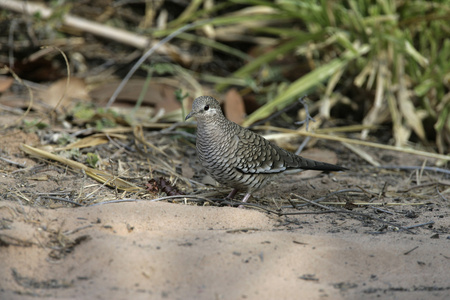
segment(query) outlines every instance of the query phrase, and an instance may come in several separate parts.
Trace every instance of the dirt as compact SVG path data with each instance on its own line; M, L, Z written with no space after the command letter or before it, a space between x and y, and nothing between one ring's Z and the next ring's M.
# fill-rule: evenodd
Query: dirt
M16 129L5 131L0 138L0 156L20 164L0 161L0 299L328 299L448 299L450 295L450 209L449 205L450 181L448 175L431 171L391 170L373 168L337 143L321 142L311 152L322 154L349 168L346 172L326 174L308 172L280 177L253 196L251 203L260 207L238 208L189 199L174 201L153 201L165 193L123 193L102 185L82 173L76 172L54 161L29 157L18 148L22 142L41 148L47 142L44 132L31 133ZM189 185L158 168L152 155L145 156L131 149L118 153L118 149L109 144L83 150L78 158L82 163L86 152L97 152L103 159L104 170L122 170L123 177L143 188L150 177L162 177L176 182L173 187L190 195L220 190L207 199L223 199L229 190L203 186L200 182L209 180L196 161L192 144L182 138L163 137L149 131L146 138L171 156L168 160L175 171L191 181ZM421 166L425 158L394 152L364 149L385 164ZM301 204L298 195L312 200L327 196L324 208L310 205L292 209L292 203ZM131 135L123 144L133 145ZM426 164L431 165L435 162L428 159ZM336 195L328 195L335 191L342 191Z

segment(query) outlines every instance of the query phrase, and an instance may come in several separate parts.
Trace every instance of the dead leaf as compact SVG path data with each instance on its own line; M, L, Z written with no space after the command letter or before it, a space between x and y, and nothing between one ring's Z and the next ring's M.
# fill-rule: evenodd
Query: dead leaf
M25 144L21 144L20 149L26 153L32 156L42 158L54 160L79 172L84 171L85 174L103 184L121 190L125 191L132 192L142 191L142 188L132 183L127 181L107 172L102 170L98 170L88 167L83 164L43 150L36 148L30 146Z
M326 162L327 163L336 164L337 162L337 156L335 152L323 149L314 148L310 148L310 149L304 151L300 153L300 156L310 159L318 161ZM305 170L300 172L297 176L300 178L307 178L315 176L323 171L311 170Z
M14 81L15 80L11 77L4 76L0 76L0 93L5 91L8 90Z
M45 181L49 180L48 176L46 175L38 175L40 176L35 176L27 178L30 180L41 181Z
M337 157L335 152L328 150L315 148L311 148L309 149L304 151L300 154L302 157L314 160L328 163L335 164L337 163Z
M184 162L181 167L182 173L183 176L187 178L193 178L195 174L195 173L194 169L190 166L188 162Z
M143 103L155 107L156 112L163 108L166 113L179 109L181 107L180 103L176 100L175 93L175 88L168 85L154 82L150 82L146 93L143 99ZM146 83L146 79L131 79L117 97L115 105L119 104L130 103L133 107L140 95ZM96 99L99 104L106 103L112 95L120 83L120 81L109 82L102 85L91 91L90 94L93 99Z
M90 99L86 87L84 80L76 77L71 77L69 84L66 91L67 78L61 79L53 83L45 90L39 93L39 95L43 102L54 108L58 105L58 109L64 108L65 109L69 109L78 101L89 101ZM62 101L59 103L60 99Z
M68 150L75 148L80 148L93 147L110 142L106 134L102 133L98 133L91 136L89 136L61 148L58 148L57 151L61 151ZM111 138L117 138L119 139L126 140L127 137L125 135L117 134L109 134L110 139Z
M407 122L412 128L417 135L422 141L426 141L425 131L423 127L422 121L414 106L414 104L412 103L410 98L402 98L404 99L400 99L399 103L400 109L401 114L404 116Z
M242 96L239 94L237 90L233 88L228 91L225 97L225 101L224 108L226 117L231 121L236 123L238 124L242 124L244 120L245 116L245 108Z

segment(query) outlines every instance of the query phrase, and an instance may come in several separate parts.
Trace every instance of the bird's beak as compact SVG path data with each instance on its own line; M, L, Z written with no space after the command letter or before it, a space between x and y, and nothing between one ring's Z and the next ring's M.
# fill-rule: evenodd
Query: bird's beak
M185 121L192 117L194 115L194 111L192 111L186 116Z

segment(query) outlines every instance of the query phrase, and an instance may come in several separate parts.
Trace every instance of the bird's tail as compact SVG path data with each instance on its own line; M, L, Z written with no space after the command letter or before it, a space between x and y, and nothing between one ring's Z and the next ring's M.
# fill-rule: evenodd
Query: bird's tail
M316 170L328 172L335 171L341 171L348 170L347 168L340 166L323 162L321 162L309 159L302 157L299 156L299 165L296 167L305 170Z

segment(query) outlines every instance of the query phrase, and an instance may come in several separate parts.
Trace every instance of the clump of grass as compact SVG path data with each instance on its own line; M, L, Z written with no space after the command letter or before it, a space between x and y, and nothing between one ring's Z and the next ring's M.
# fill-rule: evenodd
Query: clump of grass
M301 37L307 33L320 37L307 41L290 37L292 47L282 45L273 51L282 53L283 48L310 56L311 72L292 83L283 90L270 102L263 106L248 118L247 125L270 114L274 107L287 105L300 95L325 83L322 114L328 117L331 108L330 99L335 92L334 88L343 77L352 78L353 84L373 91L374 97L371 102L371 107L363 119L364 124L376 124L384 121L384 113L388 110L393 126L393 133L397 146L406 143L412 131L424 142L431 137L424 129L423 122L425 118L432 119L437 133L437 143L442 153L444 140L450 129L448 113L450 107L448 86L443 85L450 70L450 47L448 19L450 8L442 2L416 1L412 2L386 1L368 1L280 1L275 4L268 1L252 1L274 8L278 12L283 12L291 18L302 21L307 30L298 30ZM237 71L234 75L245 76L271 61L266 58L275 57L269 53ZM293 36L293 28L278 29L279 35ZM363 137L368 134L365 130Z
M126 22L116 22L117 26L137 26L130 29L158 39L168 35L184 25L203 20L202 24L194 27L195 31L183 32L177 37L184 40L183 51L175 52L189 55L194 64L174 67L172 71L187 77L195 77L195 95L198 89L196 79L216 84L216 89L222 91L231 85L240 87L241 94L252 93L264 104L249 116L243 125L247 126L272 114L275 109L282 109L302 95L307 94L320 98L318 105L320 115L326 118L330 117L332 108L338 103L350 102L352 109L349 113L363 112L356 118L366 125L391 124L395 146L404 145L413 138L427 144L433 139L440 153L446 153L450 144L450 24L450 7L447 1L348 0L344 1L309 0L236 0L220 1L214 5L209 1L196 0L184 5L184 11L169 10L164 1L153 7L153 2L146 2L145 22L139 25L141 18L133 18ZM202 70L199 66L205 61L198 50L198 43L208 49L211 56L218 52L225 53L247 63L230 74L197 74L186 68ZM51 29L57 28L62 17L72 6L71 2L54 9L54 14L40 37L52 36ZM168 14L168 21L159 29L153 26L163 11ZM261 53L252 57L247 47L240 47L241 44L251 45ZM152 64L147 79L159 73L156 64ZM34 15L37 28L43 25L40 15ZM296 70L296 76L285 76L286 71ZM368 137L369 128L362 131L362 138ZM214 62L221 66L220 58L214 57ZM167 55L176 63L176 56ZM195 44L190 50L184 46ZM289 57L289 63L281 61Z
M236 7L234 12L222 15L215 10L200 9L190 12L191 19L184 13L183 21L188 22L206 15L216 14L209 24L216 28L231 28L254 41L265 40L270 50L250 61L227 78L227 82L231 80L258 83L251 85L253 91L267 97L267 93L276 91L275 96L247 118L244 125L248 125L271 114L275 108L281 109L303 94L317 92L321 97L320 114L328 118L333 105L346 97L352 99L352 95L339 92L353 89L365 89L370 97L356 104L367 107L361 121L367 125L386 123L392 124L392 132L396 145L403 145L414 135L424 143L435 137L438 150L443 153L450 142L450 97L448 79L450 68L450 29L449 22L450 8L446 1L406 1L378 0L319 1L313 0L297 1L233 0L227 2L227 12ZM279 73L277 59L283 56L293 56L305 58L310 71L294 81L286 84L286 80L272 81L275 77L260 75ZM222 90L227 87L227 83L218 83L215 88ZM430 129L423 125L430 122L435 125ZM363 130L362 137L367 137L369 130ZM252 8L253 14L244 14ZM271 88L261 88L271 84ZM274 82L278 88L273 88Z

